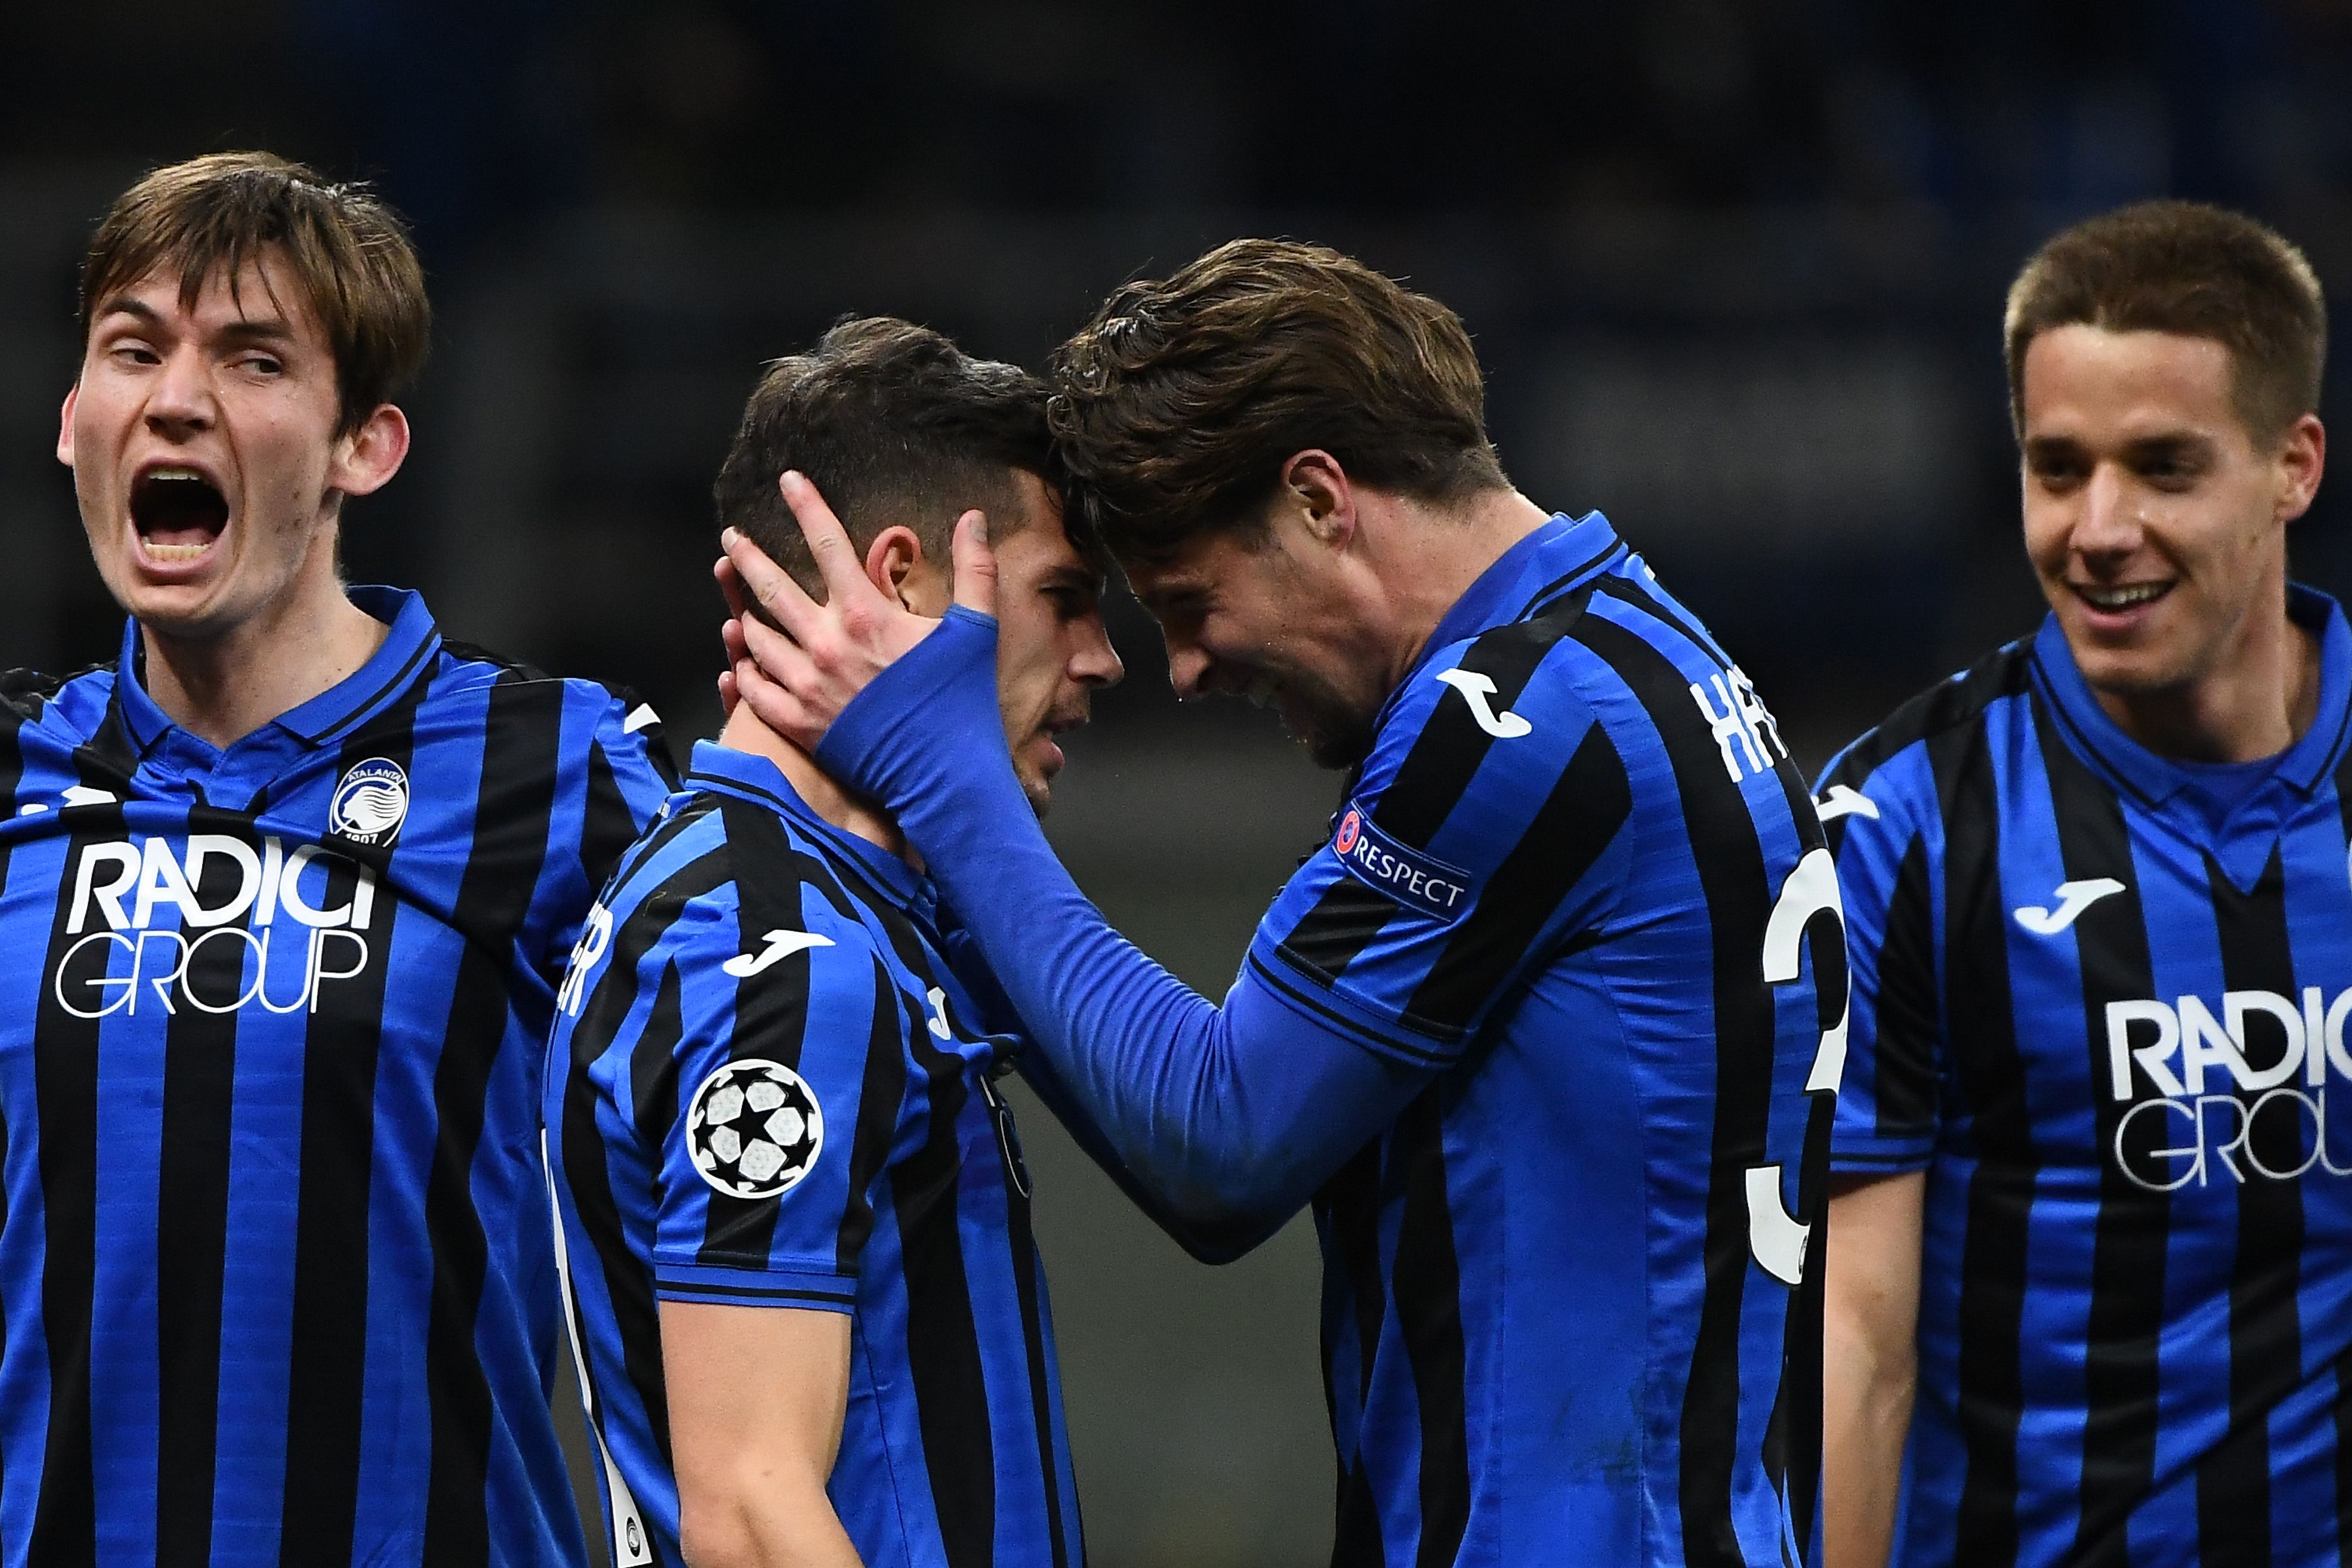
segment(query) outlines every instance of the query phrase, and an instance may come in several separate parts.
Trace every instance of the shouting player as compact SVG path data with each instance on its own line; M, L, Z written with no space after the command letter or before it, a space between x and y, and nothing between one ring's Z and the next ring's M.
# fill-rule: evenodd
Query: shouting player
M1325 1344L1339 1464L1339 1563L1780 1563L1807 1532L1818 1436L1818 1300L1806 1246L1821 1188L1844 993L1835 881L1809 798L1750 683L1598 514L1549 516L1509 485L1484 433L1482 374L1454 313L1328 249L1239 240L1160 281L1124 287L1058 357L1055 426L1075 497L1164 630L1178 693L1237 692L1274 705L1324 763L1351 770L1331 835L1275 901L1222 1008L1194 994L1119 938L1077 892L1025 810L987 678L996 636L978 579L942 624L925 621L868 589L815 491L788 491L827 572L822 607L738 540L733 563L792 637L740 624L764 667L738 664L740 695L844 779L894 807L1035 1037L1035 1050L1145 1190L1186 1220L1267 1233L1311 1198L1326 1255Z
M548 1403L560 1306L536 1157L537 1077L562 965L601 880L662 799L649 712L595 685L551 680L446 641L415 594L342 585L336 559L344 503L391 480L410 443L394 395L424 356L429 320L418 262L396 218L372 195L266 154L221 154L155 172L121 196L96 230L81 281L86 356L63 406L59 441L98 570L129 616L118 663L61 682L17 672L0 691L0 1106L5 1205L0 1223L0 1563L19 1564L565 1564L584 1549Z
M2321 482L2324 306L2313 272L2292 245L2243 216L2168 201L2095 217L2056 236L2027 264L2010 291L2004 328L2028 557L2052 609L2042 628L1904 707L1829 768L1823 797L1853 929L1853 1051L1836 1118L1828 1321L1826 1548L1830 1568L1944 1564L2335 1564L2352 1538L2352 1164L2345 1023L2352 1008L2352 888L2347 879L2346 740L2352 726L2352 635L2331 600L2287 582L2285 535Z
M620 1563L1074 1566L1083 1559L1043 1273L1032 1236L1027 1178L1008 1110L993 1085L1018 1050L992 985L950 969L963 943L894 823L739 703L717 742L698 745L686 786L607 889L573 959L551 1042L543 1108L588 1407L604 1450L604 1493ZM1014 366L971 360L936 332L885 318L841 323L808 354L774 363L753 394L715 488L719 518L821 583L778 489L787 468L818 477L850 520L860 584L918 615L947 605L951 530L974 505L993 520L1004 632L989 686L994 731L1010 734L1024 819L1045 806L1062 757L1054 735L1086 720L1091 690L1120 676L1098 613L1102 572L1074 546L1048 485L1045 386ZM953 545L960 577L978 547L969 526Z

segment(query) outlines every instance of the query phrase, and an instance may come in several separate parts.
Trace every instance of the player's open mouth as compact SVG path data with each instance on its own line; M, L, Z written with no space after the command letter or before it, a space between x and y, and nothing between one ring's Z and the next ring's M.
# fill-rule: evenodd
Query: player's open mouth
M200 472L190 467L164 464L146 468L134 479L130 499L131 518L144 556L159 565L183 565L202 558L219 539L230 521L227 501L222 491Z
M1269 675L1262 673L1253 676L1242 689L1241 695L1255 707L1262 710L1273 707L1278 703L1281 694L1280 683Z
M2094 610L2108 615L2122 615L2159 599L2169 592L2173 584L2168 582L2112 585L2074 584L2075 593Z

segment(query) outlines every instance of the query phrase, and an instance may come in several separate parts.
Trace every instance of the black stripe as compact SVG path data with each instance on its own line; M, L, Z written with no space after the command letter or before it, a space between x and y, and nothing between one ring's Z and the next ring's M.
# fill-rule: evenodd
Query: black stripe
M1717 1063L1703 1257L1706 1279L1694 1356L1682 1409L1679 1496L1686 1555L1692 1563L1739 1563L1743 1558L1730 1517L1740 1398L1740 1317L1751 1258L1744 1173L1765 1159L1777 1033L1774 999L1762 981L1759 961L1773 897L1762 845L1744 796L1688 694L1689 681L1664 654L1632 631L1601 616L1586 616L1573 635L1612 668L1642 702L1668 756L1707 917Z
M2200 1458L2196 1470L2201 1568L2268 1568L2272 1561L2268 1414L2304 1380L2297 1298L2305 1223L2299 1181L2263 1173L2296 1172L2304 1165L2300 1116L2291 1105L2283 1116L2274 1101L2267 1114L2246 1122L2244 1146L2236 1155L2237 1241L2229 1296L2229 1428L2221 1440ZM2281 849L2276 844L2252 890L2241 894L2208 850L2205 858L2226 991L2265 991L2299 1002L2292 957ZM2256 1026L2260 1014L2247 1016L2245 1055L2257 1068L2277 1062L2286 1041L2273 1025ZM2231 1085L2235 1098L2249 1108L2263 1095Z
M1405 1107L1389 1140L1387 1185L1402 1193L1398 1240L1391 1284L1403 1344L1412 1373L1419 1414L1419 1480L1420 1530L1415 1568L1437 1568L1456 1561L1471 1510L1465 1379L1466 1358L1444 1140L1444 1085L1433 1082Z
M736 888L739 952L758 954L770 930L805 930L802 889L812 862L791 844L783 820L772 811L730 797L719 803ZM814 950L803 948L736 981L729 1059L766 1059L796 1070L803 1051L814 973ZM700 1265L765 1267L772 1251L782 1194L750 1200L712 1190L707 1196L704 1236L696 1258Z
M1281 950L1311 975L1328 983L1338 977L1377 937L1402 908L1396 900L1345 873L1336 878L1280 944Z
M1349 1037L1370 1037L1390 1049L1411 1059L1433 1065L1450 1066L1455 1059L1452 1054L1432 1048L1427 1038L1410 1037L1351 1019L1326 1005L1318 995L1288 982L1280 972L1263 963L1252 952L1244 957L1247 970L1307 1012L1328 1022ZM1424 1036L1443 1040L1457 1037L1459 1032L1437 1022L1402 1013L1400 1022Z
M608 1155L597 1118L599 1094L590 1072L611 1048L635 1005L642 961L688 903L727 880L729 857L715 847L674 870L635 905L612 936L603 973L590 991L571 1037L561 1131L566 1186L613 1306L625 1374L649 1424L664 1466L671 1462L655 1287L647 1266L632 1252L611 1182ZM674 963L666 963L646 1025L630 1047L629 1121L648 1163L650 1184L658 1193L664 1147L678 1113L675 1050L683 1029L679 976ZM598 1420L604 1416L604 1401L594 1389L592 1365L592 1394ZM679 828L666 823L662 831L673 838Z
M1064 1531L1053 1405L1041 1300L1042 1266L1034 1239L1031 1199L1007 1164L1003 1175L1007 1207L1009 1263L1013 1278L1024 1342L1054 1568L1067 1568L1068 1555ZM1001 1121L1000 1134L1009 1161L1013 1148L1009 1109L992 1092L991 1110Z
M1403 1011L1409 1016L1432 1019L1456 1032L1466 1030L1480 1010L1496 998L1507 975L1529 961L1536 941L1564 899L1601 858L1630 815L1632 800L1623 762L1604 730L1596 721L1586 732L1522 836L1486 879L1470 913L1463 919L1412 994Z
M156 1308L158 1332L158 1438L163 1460L156 1476L157 1565L205 1565L211 1557L225 1272L226 1257L237 1011L205 1012L184 998L166 1025L157 1205ZM183 996L230 1000L242 990L247 942L250 908L233 923L193 933L194 951L184 955ZM201 869L195 890L201 903L218 909L236 892L237 868L215 855ZM248 819L198 807L188 814L187 834L226 834L260 850Z
M2122 803L2081 761L2046 720L2049 710L2037 694L2032 704L2065 879L2115 879L2125 889L2084 909L2073 928L2089 1060L2099 1174L2086 1334L2085 1419L2074 1557L2085 1564L2124 1564L2129 1517L2154 1484L2158 1410L2158 1348L2162 1326L2169 1200L2132 1182L2116 1156L2117 1132L2130 1104L2114 1100L2105 1057L2108 1003L2156 995L2145 915ZM2131 1126L2139 1158L2164 1143L2163 1120L2142 1117Z
M451 1009L434 1082L436 1147L425 1203L434 1269L425 1358L432 1439L423 1561L453 1568L472 1568L489 1558L488 1472L493 1429L492 1400L477 1349L477 1328L488 1268L488 1243L470 1184L486 1118L488 1091L511 1016L523 1023L527 1049L542 1049L547 1019L511 1014L510 981L517 940L546 860L560 763L564 688L507 669L489 689L471 848L450 921L467 939L459 959Z
M1915 834L1904 851L1889 899L1878 957L1873 1089L1876 1110L1875 1131L1883 1138L1911 1138L1932 1132L1936 1125L1940 1020L1928 857L1924 840Z
M13 671L0 676L0 821L16 816L16 792L24 769L20 733L28 713L37 713L43 698L37 693L40 678L27 679L31 672ZM0 1237L5 1237L9 1221L8 1187L4 1175L7 1168L10 1137L6 1117L0 1114ZM15 846L14 841L0 840L0 901L5 899ZM5 1301L0 1300L0 1347L8 1343ZM4 1456L0 1456L0 1485L5 1485L6 1468Z
M590 746L580 856L587 884L593 889L601 887L642 830L619 784L601 741Z
M368 697L349 710L342 720L315 736L304 737L313 744L323 744L340 731L346 731L356 725L372 724L375 717L373 710L407 682L418 679L434 655L445 646L436 634L422 638L404 661Z
M1970 1117L1979 1161L1966 1194L1958 1310L1958 1415L1968 1458L1957 1520L1957 1561L1990 1567L2016 1561L2017 1431L2022 1406L2020 1338L2026 1288L2027 1224L2038 1167L2014 1029L2005 932L2008 912L1999 874L2000 804L1988 730L1982 721L1935 731L1926 742L1945 827L1946 995L1962 1113Z
M1369 1400L1387 1308L1386 1284L1380 1258L1381 1139L1368 1143L1332 1176L1316 1196L1323 1216L1327 1258L1322 1332L1327 1403L1336 1439L1340 1438L1338 1423L1339 1347L1342 1334L1353 1332L1358 1347L1356 1452L1352 1464L1341 1458L1332 1560L1335 1568L1375 1568L1385 1563L1378 1502L1362 1442L1364 1408Z
M872 956L873 1010L849 1161L848 1201L836 1235L836 1268L845 1277L855 1277L875 1222L871 1188L888 1162L905 1095L908 1068L895 984L878 954Z
M94 1563L96 1532L89 1373L95 1261L98 1018L79 1018L45 996L33 1023L36 1131L46 1238L40 1278L42 1323L48 1358L48 1419L35 1516L26 1548L26 1561L50 1568L72 1568ZM74 833L68 842L43 973L45 991L53 992L68 949L77 938L67 933L74 868L90 844L125 837L120 808L89 808L89 831ZM86 953L75 973L104 973Z
M306 1020L289 1353L287 1457L279 1560L290 1567L351 1559L360 1479L365 1351L365 1319L354 1306L368 1300L369 1210L375 1125L374 1097L394 901L380 885L372 931L361 934L372 944L371 961ZM386 720L351 738L337 755L337 776L371 757L391 760L406 771L413 765L415 715L428 689L420 679ZM328 858L331 908L356 884L343 846Z
M958 1192L961 1177L960 1114L968 1097L962 1058L931 1047L927 1026L908 998L905 1009L906 1037L925 1079L929 1131L924 1145L888 1172L907 1290L907 1353L926 1459L929 1486L948 1568L988 1568L993 1560L994 1462L983 1368L958 1222Z
M1910 747L1931 737L1976 721L1992 702L2024 691L2030 680L2031 642L2022 640L1997 649L1958 676L1940 681L1902 703L1885 721L1855 741L1822 781L1823 791L1838 784L1859 791L1876 770ZM1828 843L1833 853L1840 849L1847 818L1841 817L1825 824Z

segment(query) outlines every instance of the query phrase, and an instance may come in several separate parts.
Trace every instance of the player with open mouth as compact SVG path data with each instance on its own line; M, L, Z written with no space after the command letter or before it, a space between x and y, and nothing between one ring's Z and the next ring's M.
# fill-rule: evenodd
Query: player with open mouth
M264 153L226 153L154 171L121 196L96 230L83 273L84 358L62 405L58 439L95 566L127 616L118 661L62 681L18 670L0 683L0 1122L7 1133L0 1234L0 1352L16 1395L0 1403L0 1567L79 1562L569 1565L585 1552L547 1395L560 1315L536 1142L536 1073L562 962L613 860L661 803L667 765L650 711L598 685L554 680L446 640L416 594L342 583L336 558L348 508L396 476L411 437L396 396L422 363L430 324L420 264L398 219L371 194Z

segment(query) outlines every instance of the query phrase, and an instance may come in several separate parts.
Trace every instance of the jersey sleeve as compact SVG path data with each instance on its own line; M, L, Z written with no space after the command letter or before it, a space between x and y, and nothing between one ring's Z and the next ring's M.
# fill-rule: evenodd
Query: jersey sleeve
M1867 1176L1925 1169L1933 1154L1939 1123L1939 1083L1946 1055L1937 951L1930 844L1897 763L1854 782L1832 766L1819 804L1830 831L1844 907L1850 980L1848 1050L1833 1122L1832 1165L1841 1174Z
M1505 703L1488 677L1457 663L1459 648L1436 656L1403 688L1359 780L1341 805L1329 837L1306 860L1261 922L1249 952L1248 974L1287 1005L1390 1059L1427 1068L1451 1065L1477 1029L1566 942L1592 926L1617 900L1631 852L1622 831L1633 807L1626 767L1609 734L1566 678L1531 679Z
M638 1097L639 1131L659 1173L652 1262L656 1293L661 1299L852 1311L863 1244L872 1226L871 1187L882 1171L900 1110L901 1013L882 960L865 927L811 883L793 888L788 872L756 889L732 883L692 901L646 963L639 988L653 998L634 1074L660 1073L666 1090Z

